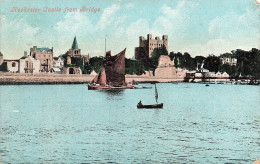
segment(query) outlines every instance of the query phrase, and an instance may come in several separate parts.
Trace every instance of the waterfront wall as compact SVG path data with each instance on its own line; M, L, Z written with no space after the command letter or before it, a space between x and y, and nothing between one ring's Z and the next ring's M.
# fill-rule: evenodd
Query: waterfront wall
M62 74L42 73L33 74L25 73L0 73L0 84L51 84L83 84L92 81L95 76L87 74L77 75L79 74ZM168 82L183 81L184 79L163 78L159 78L152 76L152 77L132 75L126 75L126 82L132 82L133 80L137 82Z
M25 84L81 84L88 83L94 79L95 75L83 74L82 75L76 74L64 74L42 73L34 73L36 74L28 73L1 73L0 71L0 85ZM135 81L140 83L151 82L185 82L183 81L190 82L230 82L235 80L233 79L185 79L181 77L173 78L159 78L155 76L146 76L130 75L126 75L126 82L130 82ZM241 81L250 81L250 79L239 79L238 82ZM259 82L259 78L257 81Z
M0 73L0 84L76 84L87 83L91 81L94 77L95 76L86 75L68 74L70 75L62 74L42 73L33 74L25 73Z

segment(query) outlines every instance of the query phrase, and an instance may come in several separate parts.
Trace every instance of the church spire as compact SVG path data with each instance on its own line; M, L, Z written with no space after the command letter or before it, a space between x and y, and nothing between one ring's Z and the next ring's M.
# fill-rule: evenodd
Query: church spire
M78 45L77 40L75 35L74 40L72 45L72 49L78 49Z

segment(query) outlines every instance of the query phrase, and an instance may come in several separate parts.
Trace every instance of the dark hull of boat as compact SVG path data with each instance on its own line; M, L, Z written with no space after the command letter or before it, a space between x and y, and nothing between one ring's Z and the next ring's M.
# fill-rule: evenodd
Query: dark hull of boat
M141 87L144 89L151 89L153 87Z
M136 86L134 85L119 86L106 86L94 85L88 84L88 90L106 90L121 89L132 89Z
M163 103L159 104L147 105L137 105L137 108L163 108Z

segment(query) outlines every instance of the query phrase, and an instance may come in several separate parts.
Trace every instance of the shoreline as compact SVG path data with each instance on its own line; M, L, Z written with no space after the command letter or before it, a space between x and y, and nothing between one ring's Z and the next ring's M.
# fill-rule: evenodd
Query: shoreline
M48 85L69 84L86 84L90 82L94 79L95 75L83 74L84 75L69 74L71 75L63 74L39 73L35 74L21 73L0 73L0 85ZM133 80L138 83L166 83L187 82L191 82L192 79L176 78L159 78L152 76L146 76L130 75L126 75L126 79L125 77L127 83L132 82ZM219 82L230 83L235 80L233 79L195 79L194 82L197 83L204 83L213 82L217 83ZM246 84L246 82L247 84L249 79L239 79L239 80L242 85L242 82Z
M84 74L80 75L72 74L69 75L65 74L61 74L41 73L34 74L22 73L0 73L0 85L37 85L46 84L50 85L61 84L86 84L90 82L94 79L95 75ZM135 75L126 75L126 82L128 83L133 81L134 80L139 83L147 83L166 82L182 82L185 80L183 79L161 78L151 77L147 77Z

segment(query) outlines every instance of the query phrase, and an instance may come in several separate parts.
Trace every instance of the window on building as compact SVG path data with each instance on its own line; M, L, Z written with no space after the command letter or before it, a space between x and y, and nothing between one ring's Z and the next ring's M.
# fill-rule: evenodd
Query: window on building
M16 63L14 61L12 64L12 67L16 67Z

